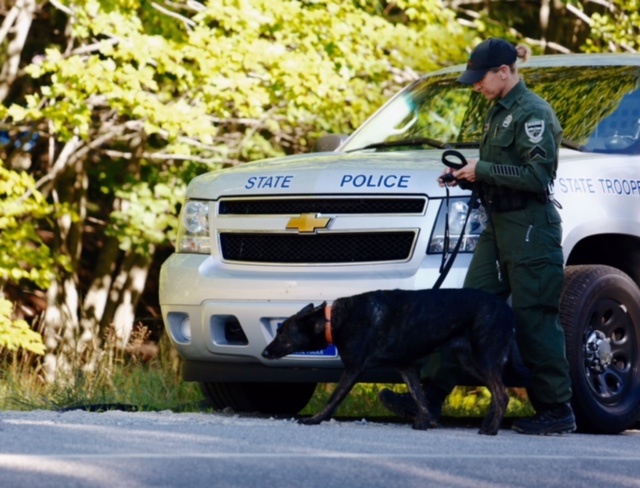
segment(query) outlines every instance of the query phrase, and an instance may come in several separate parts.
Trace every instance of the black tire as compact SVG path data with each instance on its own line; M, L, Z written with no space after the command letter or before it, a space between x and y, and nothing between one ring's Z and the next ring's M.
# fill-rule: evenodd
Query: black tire
M560 309L560 318L564 328L573 389L572 403L579 431L585 432L615 434L635 426L640 418L640 290L630 277L618 269L607 266L593 265L589 266L568 266L565 272L565 280Z
M214 409L219 410L229 408L236 412L242 412L290 415L296 414L304 408L314 394L316 383L267 383L253 382L249 383L239 382L200 382L199 386L206 400Z

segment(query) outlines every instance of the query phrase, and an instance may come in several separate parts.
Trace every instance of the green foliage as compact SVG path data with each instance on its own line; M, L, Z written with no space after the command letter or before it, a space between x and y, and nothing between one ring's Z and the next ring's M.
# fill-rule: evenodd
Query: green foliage
M312 141L324 132L349 133L402 86L422 72L460 61L469 37L438 0L404 0L396 2L344 2L340 0L215 0L174 3L142 0L74 0L69 3L47 3L36 14L53 20L50 29L24 48L21 84L29 89L15 90L0 111L0 125L11 130L33 130L39 135L30 171L42 194L24 189L45 213L24 212L11 239L25 243L17 253L2 253L14 261L0 264L0 273L10 268L14 280L29 280L42 288L51 278L79 283L80 292L105 287L129 271L120 266L131 253L150 258L157 246L169 244L175 231L177 211L188 181L199 173L256 159L308 151ZM77 310L86 330L96 330L112 319L71 298L66 310ZM121 255L103 253L111 262L95 259L109 237L117 239ZM58 199L68 216L54 220L50 203ZM52 231L52 242L37 242L42 230ZM58 296L48 305L64 307L65 296ZM120 304L106 303L104 313L112 313ZM60 338L75 337L75 331L61 330ZM10 239L9 231L0 240L0 251ZM64 263L70 273L53 273ZM3 148L10 158L11 147Z
M22 280L28 280L41 287L46 287L53 275L56 264L64 264L64 257L54 257L39 233L43 221L54 217L54 207L46 202L42 196L35 188L35 182L29 174L10 170L4 167L4 163L0 159L0 288L9 281L18 283Z
M167 240L168 229L177 230L177 218L173 211L182 200L184 195L184 185L176 192L168 183L160 182L151 185L149 181L130 181L114 191L115 196L125 202L121 208L110 213L111 225L105 230L105 235L116 237L120 243L120 248L125 251L132 251L137 254L149 257L149 243L160 244Z
M18 172L4 168L4 163L0 160L0 291L9 283L17 284L30 282L42 288L46 287L54 275L57 266L64 266L67 261L64 256L54 257L41 237L40 232L42 222L55 216L54 207L48 204L36 189L34 179L25 172ZM10 351L22 349L38 354L44 354L45 350L40 334L32 330L26 321L13 319L13 304L0 294L0 347Z
M19 348L41 355L46 351L40 334L32 330L24 320L12 320L13 307L11 302L0 296L0 348L5 348L11 351L15 351Z
M577 52L638 52L640 35L640 5L637 0L615 0L607 2L580 0L564 0L557 2L547 2L542 9L540 2L493 0L481 2L464 1L458 2L448 2L447 5L454 10L458 22L476 31L478 37L471 45L490 37L502 37L512 42L529 44L535 54L551 54Z
M636 0L613 0L608 3L609 9L594 13L591 17L591 28L590 37L583 48L584 52L621 52L640 52L640 2Z
M446 12L434 2L422 2L424 8L413 13L413 24L394 24L377 15L370 15L347 2L321 1L305 4L301 2L275 2L265 0L250 2L210 2L206 11L197 18L208 25L218 25L222 28L217 31L218 43L224 51L233 55L224 57L222 64L215 63L215 75L206 80L211 88L222 86L230 88L210 111L223 114L227 117L252 118L262 117L268 109L274 109L267 120L288 135L295 136L295 127L314 125L314 130L349 133L408 79L401 74L407 66L419 72L432 70L442 64L441 49L449 44L445 40L460 39L460 30L454 23L448 24ZM246 8L247 3L253 4L256 21L251 21ZM430 24L428 31L422 30L429 20L439 16L440 23ZM236 109L224 113L227 106ZM208 45L211 39L202 39Z
M416 72L429 71L451 61L457 43L464 43L463 31L437 0L398 2L394 8L404 10L403 22L392 21L347 2L328 0L305 2L290 0L215 0L163 7L147 1L121 0L114 1L86 0L73 2L73 16L69 18L72 46L52 44L25 69L38 89L0 112L5 125L34 125L43 139L49 138L57 147L79 138L78 153L69 155L69 164L78 157L86 161L85 170L100 177L90 180L88 210L99 220L110 220L107 234L118 238L122 250L145 254L150 244L166 243L175 222L176 207L197 162L199 172L245 161L309 150L310 141L323 131L349 133ZM86 213L75 201L69 201L78 215Z
M378 393L383 389L388 388L399 393L406 393L408 388L403 384L376 384L358 383L337 410L336 416L357 418L368 417L387 417L391 415L380 403L377 398ZM454 417L481 417L485 416L489 408L491 397L489 391L484 387L456 387L445 401L442 412L443 416ZM509 403L507 408L506 417L521 417L533 415L534 411L524 391L517 389L509 389ZM337 384L320 384L316 390L313 398L300 414L311 415L316 413L324 407Z
M93 136L96 111L107 107L125 119L140 121L146 135L159 134L166 143L163 152L182 156L197 155L213 162L243 161L291 152L287 147L305 147L308 131L350 132L407 80L406 67L419 72L430 71L461 56L458 46L467 40L451 15L436 0L396 2L405 11L406 23L393 23L378 15L372 15L350 3L332 0L312 2L257 0L247 1L213 0L196 8L197 13L175 11L188 28L181 29L180 21L170 22L145 2L78 2L72 24L77 44L105 35L120 42L101 41L95 53L66 56L52 45L43 62L30 66L29 74L46 82L39 92L27 98L25 106L13 106L8 110L14 121L49 120L58 138L68 140L75 134L86 140ZM151 23L152 18L163 19L163 24Z
M40 288L45 288L56 275L57 270L67 268L69 261L67 256L52 254L50 249L41 236L48 223L59 215L59 210L53 205L47 203L36 187L32 176L23 171L16 171L5 168L4 163L0 160L0 290L9 283L19 286L31 283ZM10 351L20 348L39 354L44 354L44 348L40 334L31 330L24 320L12 320L12 304L0 296L0 346L4 346Z
M446 400L443 409L443 414L454 417L484 417L487 413L489 409L491 400L491 395L486 387L456 387ZM509 397L509 402L506 413L506 417L524 417L533 415L535 413L529 401L525 391L520 389L508 389Z

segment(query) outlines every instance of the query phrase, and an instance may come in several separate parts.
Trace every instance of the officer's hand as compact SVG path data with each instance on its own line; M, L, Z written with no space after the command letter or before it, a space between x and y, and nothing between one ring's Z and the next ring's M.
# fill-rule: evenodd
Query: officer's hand
M458 180L465 180L473 184L476 180L475 169L476 171L477 160L467 160L467 164L460 169L452 172L453 176Z
M438 178L438 183L440 187L449 186L457 186L457 182L453 174L454 170L450 168L446 168L443 172Z

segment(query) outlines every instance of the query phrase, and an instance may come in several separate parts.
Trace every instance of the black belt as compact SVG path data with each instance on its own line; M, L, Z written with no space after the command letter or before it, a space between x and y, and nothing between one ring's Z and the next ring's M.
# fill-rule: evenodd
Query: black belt
M483 198L483 202L487 204L491 212L500 213L525 209L529 204L533 202L541 204L545 204L551 201L550 196L548 192L540 193L529 192L503 187L491 187L484 192Z

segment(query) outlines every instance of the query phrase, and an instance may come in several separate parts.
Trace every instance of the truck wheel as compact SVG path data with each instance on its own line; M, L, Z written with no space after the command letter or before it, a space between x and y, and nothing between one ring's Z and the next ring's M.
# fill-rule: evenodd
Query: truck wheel
M566 268L564 286L560 308L560 318L564 328L567 353L571 373L573 392L572 404L579 430L585 432L615 434L635 426L640 417L640 291L630 277L618 269L607 266L570 266Z
M303 409L312 397L316 387L316 383L266 383L254 382L250 383L240 382L200 382L199 386L207 402L215 409L222 409L229 408L237 412L256 412L270 414L276 414L293 415Z

